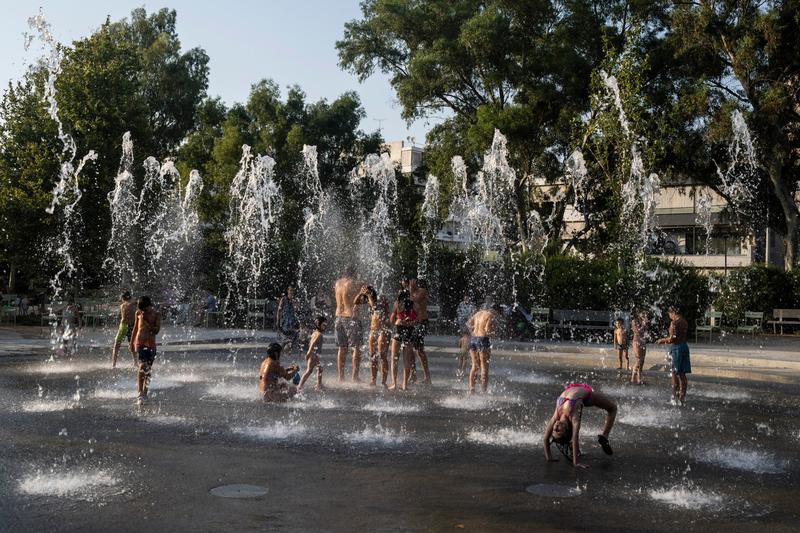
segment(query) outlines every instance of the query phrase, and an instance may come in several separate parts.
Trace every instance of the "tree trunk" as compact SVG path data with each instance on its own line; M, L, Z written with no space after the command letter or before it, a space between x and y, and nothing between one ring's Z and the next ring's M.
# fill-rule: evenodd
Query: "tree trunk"
M15 279L16 265L15 259L12 257L10 262L9 269L8 284L7 289L7 293L11 293L15 292L14 288L16 281Z
M785 270L790 271L794 269L798 250L798 234L800 223L798 209L796 205L792 194L783 179L781 158L774 156L769 159L768 174L775 190L775 194L781 205L786 225L787 230L784 259Z

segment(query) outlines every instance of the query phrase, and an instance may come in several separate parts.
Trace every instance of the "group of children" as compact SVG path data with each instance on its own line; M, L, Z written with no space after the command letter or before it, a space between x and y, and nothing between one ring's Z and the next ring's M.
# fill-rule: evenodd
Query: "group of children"
M574 383L566 386L558 398L555 410L547 424L544 435L544 453L547 461L554 461L551 452L552 443L577 467L581 467L579 441L583 407L595 407L606 411L603 431L596 439L605 454L614 454L608 439L616 417L617 404L585 383ZM146 399L151 370L156 354L156 336L160 329L160 318L149 296L142 296L134 306L127 290L120 305L120 326L115 340L112 364L116 364L118 350L122 340L126 338L137 369L137 403L142 404ZM277 402L285 401L298 394L316 369L316 388L321 389L323 368L319 359L328 320L324 315L314 319L314 328L307 347L305 372L300 376L300 365L281 366L280 361L283 346L276 342L270 344L259 370L259 390L264 401ZM687 384L686 374L692 372L688 346L688 324L675 306L668 309L670 320L668 335L655 343L671 345L672 404L684 406ZM471 333L469 341L473 365L469 381L472 393L479 368L482 390L486 391L491 343L489 336L499 315L497 307L476 311L468 320L466 325ZM635 359L630 382L640 384L648 339L648 317L643 311L635 314L631 322L632 338L629 345L623 319L616 320L613 339L618 352L621 372L623 356L629 362L628 347L632 346ZM392 370L396 376L395 360L398 346L410 344L416 318L406 289L402 289L386 324L394 324ZM353 302L362 297L369 302L372 312L386 312L373 291L366 285ZM408 380L410 366L408 357L404 375L404 385ZM373 360L373 384L377 373L377 366ZM375 328L377 333L387 333L385 329Z
M642 376L646 354L646 346L649 339L648 324L648 318L646 312L642 311L635 314L631 321L631 328L632 336L629 343L629 336L622 318L615 319L615 326L613 334L613 342L618 354L619 364L618 369L622 374L623 370L623 356L626 363L626 371L631 373L630 378L630 384L643 385ZM632 348L634 360L633 368L631 370L629 351Z

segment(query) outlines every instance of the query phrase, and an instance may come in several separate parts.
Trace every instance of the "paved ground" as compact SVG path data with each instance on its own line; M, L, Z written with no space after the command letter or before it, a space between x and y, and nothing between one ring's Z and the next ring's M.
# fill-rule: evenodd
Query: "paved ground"
M0 531L448 531L614 530L619 531L752 531L754 525L776 532L795 531L799 519L796 502L800 476L796 452L800 437L800 352L795 344L779 340L726 339L724 344L694 345L689 407L670 408L661 350L650 350L646 387L629 387L617 373L608 346L565 343L503 344L492 359L492 387L489 395L467 397L464 382L454 377L452 338L430 338L434 386L401 394L335 381L330 346L325 351L327 392L308 391L304 399L283 405L263 404L255 399L255 374L270 332L255 338L241 331L165 329L155 370L151 403L141 408L134 406L132 374L125 365L112 372L108 359L109 332L86 330L83 348L76 359L46 362L48 342L35 329L0 330L0 522ZM615 456L603 456L593 439L602 422L602 414L587 408L581 435L589 469L577 471L563 461L547 464L541 457L541 429L564 382L587 381L619 401L619 418L612 434ZM238 482L264 487L268 494L254 499L225 499L208 493L214 487Z

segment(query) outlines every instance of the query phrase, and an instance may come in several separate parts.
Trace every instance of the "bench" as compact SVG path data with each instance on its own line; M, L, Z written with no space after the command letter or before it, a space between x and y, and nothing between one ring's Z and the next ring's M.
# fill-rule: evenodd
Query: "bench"
M428 313L428 318L429 328L431 332L438 333L439 329L440 319L441 313L441 309L439 305L429 305L427 309Z
M217 305L217 310L213 311L206 309L204 311L204 324L207 329L211 322L215 327L219 325L221 317L223 326L227 308L227 299L223 299L221 305L222 306Z
M711 311L705 311L703 318L697 320L695 328L695 342L697 342L699 333L702 332L707 332L709 337L709 342L711 341L712 333L715 331L721 331L722 317L723 316L721 312Z
M768 321L768 323L773 325L773 332L777 334L777 327L780 326L781 335L784 334L783 326L800 326L800 309L773 309L773 320Z
M761 332L763 323L764 313L762 312L756 312L746 311L744 317L736 328L737 333L750 333L754 336L757 332Z
M572 331L578 330L601 331L605 334L614 330L614 326L615 314L610 311L580 310L569 310L555 309L552 313L554 323L550 325L554 330L563 329L568 329Z
M266 307L267 299L247 299L247 306L246 323L247 327L253 327L253 329L266 329L267 319ZM260 322L261 328L257 327Z

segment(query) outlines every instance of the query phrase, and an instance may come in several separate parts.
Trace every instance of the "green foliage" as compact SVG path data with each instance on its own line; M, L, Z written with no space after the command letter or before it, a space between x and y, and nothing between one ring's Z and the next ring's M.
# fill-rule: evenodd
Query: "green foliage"
M194 49L182 54L175 29L176 12L165 9L148 16L143 9L136 9L129 20L103 24L95 33L64 48L64 57L56 84L60 118L76 141L79 157L92 149L98 153L98 160L85 168L81 182L83 196L78 209L86 222L83 236L77 247L80 278L91 287L103 282L101 266L105 252L109 225L108 192L113 189L119 163L120 143L123 133L131 131L139 162L149 154L161 159L170 156L194 123L196 106L205 95L208 58L202 50ZM57 179L60 152L53 122L44 112L43 89L45 74L41 65L37 65L5 92L0 109L0 135L3 141L0 151L0 186L3 197L20 200L0 203L0 216L5 230L0 238L0 264L25 266L29 277L44 267L38 264L41 243L30 235L45 239L53 234L56 218L44 215L43 208Z
M800 68L797 51L800 44L800 0L775 2L714 0L709 2L676 4L671 14L670 31L664 43L668 53L664 78L672 88L663 93L675 103L663 128L663 135L674 138L676 149L665 152L665 158L678 170L689 171L694 178L718 186L719 182L710 163L715 156L725 158L724 147L730 138L730 114L735 108L742 111L757 143L759 172L754 178L759 179L754 200L739 206L753 225L775 224L787 237L786 269L793 268L797 255L800 230L800 213L794 197L800 175L800 138L796 133L800 128L800 96L796 89ZM779 213L778 217L768 219L763 213Z
M529 209L537 208L545 221L552 206L531 203L529 178L540 175L550 183L563 177L563 161L582 140L579 125L590 110L590 80L592 72L605 56L603 37L620 50L634 18L645 21L636 28L643 36L642 47L661 30L657 22L664 16L662 3L527 1L430 0L419 2L399 2L392 0L369 0L362 3L363 18L346 23L343 39L337 43L341 65L364 80L378 70L389 75L407 119L445 114L445 119L428 134L426 156L431 172L440 178L444 195L452 192L451 158L460 154L474 171L484 150L490 145L495 127L507 135L511 162L517 172L515 209L520 220L526 220ZM562 227L562 217L554 217L550 235L559 237ZM595 191L602 202L607 185ZM527 229L520 225L516 237L524 237ZM608 214L608 208L594 212Z
M714 309L722 312L726 323L730 324L743 318L745 311L763 312L765 317L771 317L773 309L780 308L797 308L800 303L800 294L797 290L797 275L793 272L788 274L776 268L757 265L735 270L721 280L719 293L714 301Z

